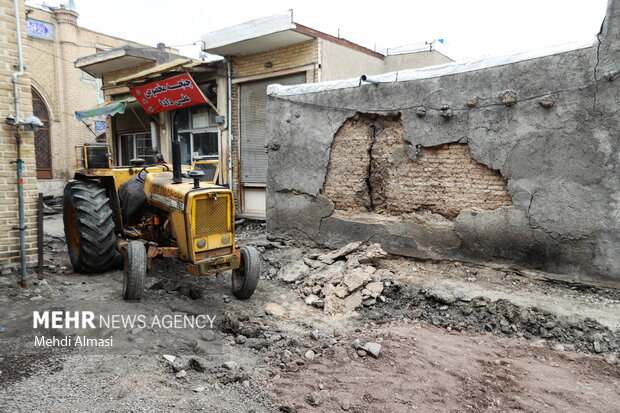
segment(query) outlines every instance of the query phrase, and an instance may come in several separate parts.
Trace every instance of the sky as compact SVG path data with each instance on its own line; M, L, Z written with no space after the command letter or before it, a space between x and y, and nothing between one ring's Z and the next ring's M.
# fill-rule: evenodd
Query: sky
M333 0L295 1L273 0L249 1L228 0L222 1L193 0L74 0L79 17L78 24L83 27L154 46L160 41L172 46L187 45L199 41L202 34L247 21L291 9L340 32L340 36L376 50L444 38L455 59L474 59L487 56L508 54L569 42L592 39L599 30L606 11L607 0L419 0L380 2ZM199 57L200 46L179 46L180 53L192 57ZM55 6L68 1L45 0L46 5ZM39 5L44 0L27 0L26 4Z

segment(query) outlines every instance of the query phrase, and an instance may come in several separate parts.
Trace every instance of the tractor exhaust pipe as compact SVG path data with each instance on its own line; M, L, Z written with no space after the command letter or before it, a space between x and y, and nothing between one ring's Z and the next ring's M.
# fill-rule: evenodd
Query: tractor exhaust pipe
M172 183L175 184L182 183L181 157L181 143L178 141L172 141L172 156L173 174L173 178Z

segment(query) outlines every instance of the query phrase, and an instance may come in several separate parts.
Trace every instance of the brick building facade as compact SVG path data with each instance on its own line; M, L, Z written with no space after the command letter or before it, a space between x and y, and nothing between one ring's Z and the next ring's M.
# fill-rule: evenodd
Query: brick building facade
M232 133L232 186L236 196L237 206L240 216L254 218L265 218L265 208L267 165L267 156L265 148L266 88L272 83L289 84L312 83L380 73L443 63L451 61L448 57L434 50L422 50L394 55L383 54L330 34L300 24L290 10L284 13L255 20L203 35L204 51L225 56L230 65L231 97L229 129Z
M149 47L140 44L87 29L78 25L78 13L61 7L48 10L31 7L25 9L26 23L26 33L24 37L24 53L31 58L32 63L28 68L32 81L32 93L36 101L41 102L37 115L41 117L41 112L46 112L49 120L47 131L40 132L36 144L37 177L39 190L45 194L60 195L67 179L72 178L75 167L75 146L95 141L95 136L105 124L96 125L95 121L89 120L85 124L76 120L74 112L92 107L103 102L104 97L101 88L101 81L74 66L74 62L80 57L128 44L138 47Z
M20 254L18 224L18 203L16 169L17 150L15 128L6 124L4 120L7 116L16 114L12 79L14 73L18 68L18 52L14 6L12 0L0 0L0 114L1 118L0 127L0 230L0 266L3 272L19 266ZM36 264L37 216L37 189L35 167L34 134L30 132L20 131L21 143L21 158L23 162L23 175L26 233L25 231L27 264L32 265ZM29 69L36 61L24 52L25 73L17 78L18 90L19 118L32 115L31 84ZM26 37L25 10L23 0L19 0L19 12L21 39Z

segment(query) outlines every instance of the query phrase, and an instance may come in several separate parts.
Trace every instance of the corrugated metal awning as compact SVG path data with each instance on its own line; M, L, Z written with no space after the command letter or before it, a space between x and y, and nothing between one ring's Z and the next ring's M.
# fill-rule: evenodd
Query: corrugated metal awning
M124 113L126 107L127 101L108 101L93 108L80 111L75 111L75 116L78 121L82 121L89 118L96 118L108 116L113 116L118 113Z

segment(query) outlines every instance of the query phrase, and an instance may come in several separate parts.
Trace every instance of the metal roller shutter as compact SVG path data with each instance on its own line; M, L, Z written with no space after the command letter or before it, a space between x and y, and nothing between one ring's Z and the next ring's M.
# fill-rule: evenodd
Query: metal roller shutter
M240 158L241 182L248 183L265 183L267 175L267 155L264 147L266 140L266 90L268 85L276 83L286 85L305 83L305 72L297 74L240 84Z

